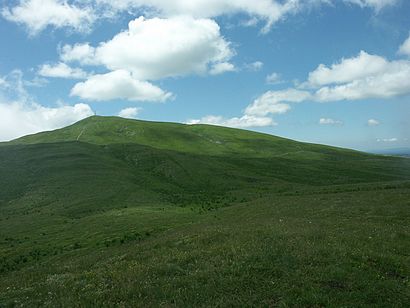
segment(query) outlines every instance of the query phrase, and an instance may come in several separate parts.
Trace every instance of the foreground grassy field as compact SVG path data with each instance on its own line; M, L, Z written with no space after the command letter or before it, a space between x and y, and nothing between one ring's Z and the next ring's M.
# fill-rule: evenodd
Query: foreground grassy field
M0 146L0 306L131 306L146 307L169 306L183 307L198 306L337 306L406 307L410 301L410 163L408 159L377 156L346 150L306 144L249 132L213 127L172 125L94 117L63 130L28 137ZM151 139L152 130L156 137Z
M126 208L70 221L67 225L50 222L42 224L43 229L15 232L19 223L28 228L25 221L12 221L14 227L2 225L2 234L11 234L15 238L2 241L2 250L8 250L14 244L14 255L19 250L27 260L13 270L2 274L2 305L49 306L105 305L170 306L260 306L406 306L410 300L409 285L409 199L410 187L370 191L346 192L321 194L269 197L212 211L200 212L177 208Z

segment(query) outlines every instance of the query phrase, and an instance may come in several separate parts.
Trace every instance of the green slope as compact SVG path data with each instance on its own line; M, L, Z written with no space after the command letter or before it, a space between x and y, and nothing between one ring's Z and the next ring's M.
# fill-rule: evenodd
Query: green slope
M237 155L208 155L158 149L134 143L101 145L75 141L32 144L10 144L0 148L0 184L3 188L0 192L0 201L7 202L23 198L33 204L55 204L54 209L59 208L60 203L64 203L64 211L73 215L118 207L152 205L159 202L179 206L196 206L227 198L233 195L248 198L268 192L282 194L297 191L308 191L336 185L344 185L406 181L410 179L410 161L406 159L383 157L312 145L285 140L287 149L297 147L314 148L314 154L303 156L289 152L271 157L259 157L253 153L248 156L245 151ZM33 139L53 136L53 132L29 137ZM274 142L270 147L275 151L280 151ZM57 137L65 130L56 131ZM249 132L231 132L243 135ZM257 144L254 152L259 154ZM270 137L261 134L263 139ZM217 131L226 129L212 128ZM179 126L184 131L186 126Z
M0 145L0 306L180 306L404 306L409 299L408 278L410 273L407 250L410 243L409 229L410 159L370 155L354 151L304 143L252 132L212 126L146 122L109 117L91 117L66 128L21 138Z
M322 159L325 154L343 153L353 155L358 154L353 151L317 145L302 143L270 135L248 131L208 125L189 125L170 123L162 123L133 120L114 117L102 117L94 116L81 121L71 126L55 131L42 133L21 138L11 142L15 144L27 144L78 141L101 145L114 144L135 143L155 148L196 154L237 156L241 155L249 157L296 156Z

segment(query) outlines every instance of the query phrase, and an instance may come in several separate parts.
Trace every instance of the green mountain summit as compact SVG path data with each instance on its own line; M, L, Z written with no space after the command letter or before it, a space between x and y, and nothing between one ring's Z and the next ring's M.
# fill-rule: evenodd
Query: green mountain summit
M136 144L148 146L158 149L197 154L216 155L241 155L261 157L266 157L305 152L321 152L332 151L330 147L314 146L308 144L294 142L290 140L256 132L209 125L189 125L170 123L151 122L113 117L107 117L93 116L68 127L59 130L32 135L15 140L12 144L30 144L77 141L99 145L118 144Z

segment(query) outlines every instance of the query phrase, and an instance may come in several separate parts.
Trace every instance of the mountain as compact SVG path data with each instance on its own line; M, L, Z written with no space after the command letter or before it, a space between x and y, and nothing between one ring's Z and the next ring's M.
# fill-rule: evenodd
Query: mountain
M408 169L403 167L404 161L319 145L306 144L268 135L246 131L213 126L147 122L110 117L91 117L66 128L51 132L47 132L21 138L6 144L0 148L0 155L5 176L0 179L0 187L9 187L0 193L0 200L7 202L19 195L29 193L33 200L40 198L44 202L56 202L61 194L71 195L70 200L65 200L64 210L74 212L91 211L90 199L99 204L98 209L126 204L148 204L161 201L188 204L192 199L215 198L226 194L230 191L237 191L254 193L261 190L286 191L295 187L299 189L340 184L350 184L410 179Z
M42 133L24 137L11 142L10 144L32 144L77 141L98 145L121 144L136 144L148 146L157 149L196 154L219 156L223 155L236 156L241 155L249 157L271 157L277 155L307 155L320 156L324 152L343 150L334 148L295 142L270 135L248 131L208 125L188 125L172 123L163 123L142 121L112 117L103 117L93 116L68 127L55 131ZM353 151L344 151L348 153Z
M395 156L410 157L410 148L391 148L393 149L388 149L372 151L374 153L380 155L390 155Z
M381 156L344 149L298 142L265 134L215 126L149 122L110 117L91 117L63 129L27 136L0 145L0 285L5 286L0 297L0 306L160 306L277 306L335 306L390 305L392 300L399 305L407 302L405 281L410 271L405 252L409 242L408 235L410 179L410 161L404 158Z

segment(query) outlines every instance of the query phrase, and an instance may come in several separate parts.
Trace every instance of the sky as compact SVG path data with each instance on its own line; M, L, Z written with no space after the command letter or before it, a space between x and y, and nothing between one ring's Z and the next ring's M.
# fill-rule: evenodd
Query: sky
M410 148L410 1L404 0L115 0L0 0L0 141L7 141L24 135L63 127L94 114L157 121L220 125L258 131L297 140L369 151L397 148Z

